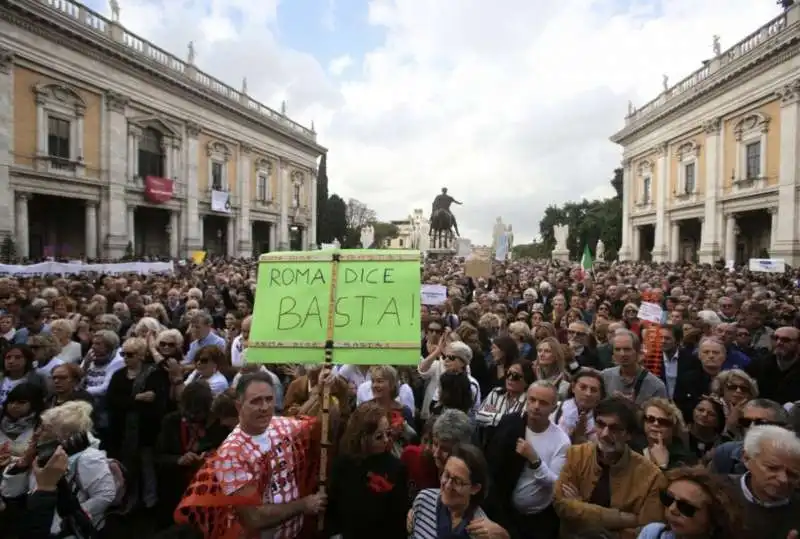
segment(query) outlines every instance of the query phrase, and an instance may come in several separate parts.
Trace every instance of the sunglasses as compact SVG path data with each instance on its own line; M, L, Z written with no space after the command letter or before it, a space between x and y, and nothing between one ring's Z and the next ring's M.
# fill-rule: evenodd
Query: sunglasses
M166 347L173 347L177 346L177 343L173 342L165 341L163 341L159 343L159 346Z
M438 333L442 333L444 331L440 328L433 328L429 327L427 330L428 332L438 334Z
M506 379L510 380L511 381L519 381L523 380L523 375L519 373L511 371L506 374Z
M743 417L738 420L738 424L740 428L744 429L748 429L752 426L784 426L779 422L778 422L757 418L759 419L745 418Z
M660 427L673 427L673 422L668 418L657 417L650 415L646 415L644 418L645 423L650 424L654 424Z
M659 497L662 504L665 508L671 508L674 504L680 514L688 518L691 518L701 509L688 502L678 499L666 490L662 490Z
M739 391L743 393L750 393L750 389L749 385L741 384L730 383L726 385L726 389L733 392L734 391Z

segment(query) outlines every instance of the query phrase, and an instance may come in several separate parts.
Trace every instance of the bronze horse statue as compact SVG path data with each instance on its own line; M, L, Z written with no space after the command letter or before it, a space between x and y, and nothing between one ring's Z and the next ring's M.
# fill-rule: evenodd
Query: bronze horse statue
M440 248L444 245L450 245L455 235L453 229L455 222L453 216L448 210L439 208L433 212L430 223L430 231L431 247L436 248Z

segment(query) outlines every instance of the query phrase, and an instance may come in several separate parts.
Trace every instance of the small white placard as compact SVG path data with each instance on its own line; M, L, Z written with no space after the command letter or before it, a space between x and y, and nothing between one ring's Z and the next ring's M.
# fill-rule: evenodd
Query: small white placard
M781 259L749 259L749 270L753 272L782 273L785 271L785 261Z
M663 311L661 306L655 303L647 302L643 302L640 306L638 313L638 318L643 321L646 321L658 324L662 323Z
M421 303L424 305L436 306L445 303L447 296L447 289L445 285L423 284L421 288Z

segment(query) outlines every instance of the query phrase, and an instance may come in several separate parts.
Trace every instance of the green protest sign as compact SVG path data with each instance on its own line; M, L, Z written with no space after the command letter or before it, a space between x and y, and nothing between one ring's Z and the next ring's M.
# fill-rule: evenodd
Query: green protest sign
M318 251L264 254L259 260L255 305L247 355L247 363L322 363L327 340L333 343L333 362L343 364L418 364L420 352L420 254L415 251L402 252L381 250L327 250Z

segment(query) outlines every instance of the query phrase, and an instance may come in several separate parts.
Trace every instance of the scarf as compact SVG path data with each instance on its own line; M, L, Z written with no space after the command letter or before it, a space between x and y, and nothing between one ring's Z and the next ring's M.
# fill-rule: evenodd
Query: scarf
M15 439L27 430L33 427L36 419L36 413L31 413L16 420L15 420L6 414L5 413L0 421L0 430L10 438Z
M452 526L452 520L449 509L441 503L441 494L437 500L436 514L437 520L437 539L469 539L469 534L466 529L474 516L474 509L469 508L459 523L454 529Z

